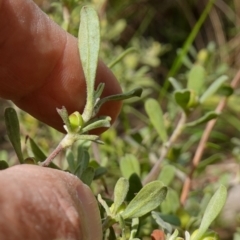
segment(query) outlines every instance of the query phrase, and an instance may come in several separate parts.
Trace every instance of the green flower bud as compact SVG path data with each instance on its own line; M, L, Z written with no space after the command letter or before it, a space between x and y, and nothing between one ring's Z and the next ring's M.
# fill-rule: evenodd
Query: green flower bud
M69 116L69 120L71 128L72 131L76 132L80 130L84 123L82 116L79 112L76 111Z
M190 93L191 91L190 96L190 98L188 102L187 107L190 109L195 107L199 104L198 97L195 91L191 90Z

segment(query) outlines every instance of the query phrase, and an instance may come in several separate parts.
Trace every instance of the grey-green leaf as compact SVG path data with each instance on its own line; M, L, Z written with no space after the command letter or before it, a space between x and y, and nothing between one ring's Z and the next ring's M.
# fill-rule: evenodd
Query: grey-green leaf
M159 105L159 104L155 99L149 98L145 103L145 110L147 113L152 124L158 133L160 137L163 142L166 142L168 138L166 128L164 124L164 119L162 110Z
M199 240L207 230L212 222L213 222L224 206L227 196L227 190L225 186L221 185L214 194L210 201L209 202L204 213L199 229L196 235L193 239L194 240Z
M120 165L120 169L123 176L124 177L128 179L133 173L136 173L139 177L140 175L140 165L138 159L132 154L126 154L125 156L121 158Z
M114 189L114 208L113 213L116 214L119 208L124 201L128 192L129 188L129 183L127 179L122 177L117 182Z
M93 116L95 116L98 112L101 106L105 103L111 101L119 101L129 99L133 97L141 97L143 89L141 88L136 88L126 93L117 94L108 96L100 99L97 103L94 108L94 111Z
M209 111L211 112L208 112L204 115L198 119L194 121L190 122L186 124L185 123L185 127L194 127L196 126L207 122L218 117L220 115L214 111Z
M83 133L86 132L87 132L94 129L102 127L108 128L110 127L110 123L111 119L110 117L102 117L97 119L99 119L98 121L96 118L96 120L89 124L85 127L84 127L82 131Z
M167 187L163 185L163 183L159 181L153 181L144 186L140 191L129 204L126 208L122 214L123 219L132 218L137 218L142 216L150 212L159 206L165 198L167 194Z
M196 92L197 96L198 95L200 94L204 83L205 75L205 70L203 66L199 64L195 64L191 69L188 76L187 88Z
M16 153L20 163L24 163L24 160L21 148L20 132L19 123L16 111L12 108L10 107L5 109L5 113L4 118L5 116L5 122L8 136L11 143Z
M81 10L80 17L80 24L78 38L78 45L80 53L80 57L86 81L87 89L87 100L83 114L83 118L86 123L92 116L92 112L94 107L94 90L96 71L98 63L98 57L100 46L100 29L98 16L96 12L92 7L88 6L84 6Z
M203 103L216 92L217 92L217 91L222 85L224 83L228 80L228 77L224 75L222 76L221 76L213 82L203 94L200 98L200 103Z
M164 221L161 217L159 213L155 211L152 211L151 213L153 218L154 218L156 222L161 228L165 230L169 233L171 233L173 229L173 227L169 223Z
M58 109L57 107L57 111L60 116L62 119L68 130L71 130L71 127L69 119L68 113L65 107L63 105L62 109Z
M162 181L167 187L170 183L171 183L175 175L175 167L170 165L165 165L162 169L158 178L158 180Z

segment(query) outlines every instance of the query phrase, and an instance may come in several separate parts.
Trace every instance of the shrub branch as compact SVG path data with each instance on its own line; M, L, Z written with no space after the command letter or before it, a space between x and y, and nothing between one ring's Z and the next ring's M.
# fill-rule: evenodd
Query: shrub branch
M216 123L217 119L213 119L207 123L206 127L200 141L192 161L192 164L190 172L185 181L184 184L182 191L180 200L182 205L184 205L187 199L191 186L193 175L201 159L204 152L206 146L206 142L208 141L210 134ZM221 113L226 105L228 98L224 97L219 103L215 110L217 113ZM239 70L233 79L230 85L234 89L236 88L240 80L240 72Z

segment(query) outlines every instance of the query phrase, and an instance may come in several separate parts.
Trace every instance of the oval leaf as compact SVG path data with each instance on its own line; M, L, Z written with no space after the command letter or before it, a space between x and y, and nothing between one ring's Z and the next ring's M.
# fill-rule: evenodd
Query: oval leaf
M80 17L80 24L78 38L78 45L80 53L80 57L86 81L87 89L87 100L84 111L83 116L84 121L86 122L92 117L92 113L94 106L94 90L96 71L98 63L98 57L100 46L100 30L98 17L96 11L92 7L88 6L84 6L81 10Z
M135 156L131 154L126 154L125 156L121 158L120 165L121 172L123 176L124 177L128 179L133 173L136 173L139 177L140 173L140 167L139 162Z
M137 218L142 216L150 212L159 206L165 198L167 194L167 187L163 185L163 183L159 181L153 181L144 186L140 191L129 204L126 208L122 214L123 219L132 218Z
M202 89L205 77L205 70L203 66L199 64L195 64L191 69L189 73L187 85L187 88L196 92L197 95L199 95Z
M163 113L158 103L155 99L149 98L145 103L145 109L149 117L152 124L158 133L160 137L163 142L166 142L168 138L166 129L164 124L164 120Z
M175 175L175 167L170 165L165 165L162 169L158 178L158 180L162 181L166 186L170 185L170 184L172 181Z
M129 184L128 180L124 178L120 178L117 182L114 189L114 208L113 213L116 214L119 208L124 201L129 189Z
M201 238L207 230L212 222L213 222L222 209L226 201L227 195L227 190L225 186L221 185L214 194L212 198L210 200L207 206L202 219L199 229L196 235L193 239L193 240L197 240Z

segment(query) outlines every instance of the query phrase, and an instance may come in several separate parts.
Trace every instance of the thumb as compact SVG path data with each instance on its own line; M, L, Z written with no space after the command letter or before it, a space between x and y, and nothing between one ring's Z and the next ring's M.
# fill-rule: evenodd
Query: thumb
M11 100L18 106L43 122L63 132L62 121L56 112L56 108L66 107L69 113L76 111L82 112L85 104L86 94L86 87L78 50L77 39L63 30L46 15L30 0L0 0L0 82L1 86L0 91L0 97ZM121 89L115 77L103 63L99 60L96 79L96 85L101 82L105 83L104 96L121 93ZM121 102L112 102L104 105L101 109L99 115L108 115L114 120L117 116L121 107Z
M0 171L0 180L2 187L0 193L0 210L1 214L0 221L0 239L5 240L10 240L14 239L23 240L41 240L64 239L91 239L98 240L102 239L102 233L100 215L96 200L90 189L80 181L77 177L65 172L53 169L40 167L35 165L22 164Z

